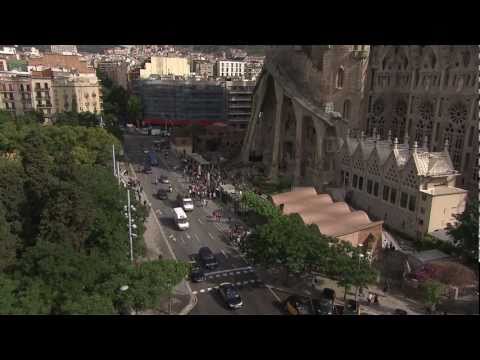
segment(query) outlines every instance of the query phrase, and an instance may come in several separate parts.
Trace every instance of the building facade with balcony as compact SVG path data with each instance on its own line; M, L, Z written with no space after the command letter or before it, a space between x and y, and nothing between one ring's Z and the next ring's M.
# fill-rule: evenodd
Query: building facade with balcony
M226 81L227 99L228 123L232 126L241 129L246 129L251 116L253 92L255 88L255 81Z
M36 110L42 114L45 123L49 123L52 122L53 116L56 112L56 108L54 100L54 93L53 84L54 78L53 71L49 69L41 71L32 71L32 100L33 106Z
M127 76L128 70L128 64L123 61L101 61L96 65L99 72L112 81L115 85L124 88L126 91L128 87L128 80Z
M30 74L22 72L10 72L6 71L4 72L0 72L0 109L16 115L22 115L33 110L32 101L32 87Z
M241 61L223 60L218 60L215 65L215 74L217 77L240 78L244 78L245 68L245 62Z
M211 62L207 60L193 60L192 63L192 72L196 74L196 75L206 79L212 78L214 75L214 64Z

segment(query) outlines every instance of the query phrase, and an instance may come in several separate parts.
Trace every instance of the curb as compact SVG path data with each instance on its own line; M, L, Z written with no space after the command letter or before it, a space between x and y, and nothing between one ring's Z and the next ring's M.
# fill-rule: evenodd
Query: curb
M195 307L198 302L198 298L193 293L189 284L185 282L186 287L188 291L190 298L189 303L176 315L187 315ZM171 255L174 260L178 260L177 259L169 243L161 225L155 212L153 212L154 218L158 226ZM142 193L148 204L151 210L152 206L145 192L143 190ZM134 168L129 161L129 167L134 175L136 179L138 178Z

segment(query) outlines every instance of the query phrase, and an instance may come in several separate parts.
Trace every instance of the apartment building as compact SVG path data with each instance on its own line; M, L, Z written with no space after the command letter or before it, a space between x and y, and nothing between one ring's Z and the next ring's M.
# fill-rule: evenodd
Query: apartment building
M139 80L136 84L135 92L141 97L144 108L144 125L182 125L195 124L206 125L218 122L225 122L226 118L226 92L224 84L219 81L211 81L203 80L199 81L189 80Z
M51 51L52 53L63 54L78 54L78 50L76 45L51 45Z
M53 72L50 68L46 70L38 71L32 71L31 77L32 89L32 101L33 107L43 115L44 122L48 123L52 122L53 116L56 112L56 108L54 100L54 92L53 85L54 77Z
M128 70L128 64L124 61L117 61L109 60L107 61L102 61L98 62L97 67L100 73L107 77L109 79L116 85L121 87L127 90L128 84L128 80L127 76Z
M192 72L196 74L196 75L206 79L211 78L214 76L214 64L211 62L207 60L193 60L192 63Z
M0 58L0 71L8 71L8 67L7 60L3 58Z
M227 97L228 124L236 128L246 129L251 115L253 94L255 87L255 81L239 81L226 81Z
M18 115L22 115L29 111L33 111L32 100L32 91L31 78L29 73L19 72L0 72L0 110L6 111Z
M220 60L216 62L215 71L216 76L221 77L240 78L244 78L245 68L245 62L241 61Z
M140 69L140 79L148 79L152 75L157 75L162 76L166 75L181 76L188 76L190 73L190 66L187 58L180 57L160 56L152 56L149 62L144 63L146 68Z
M60 74L54 77L54 89L55 107L57 112L75 111L80 112L101 113L103 105L101 99L101 88L98 80L95 74L89 74L73 75L75 74L65 75Z

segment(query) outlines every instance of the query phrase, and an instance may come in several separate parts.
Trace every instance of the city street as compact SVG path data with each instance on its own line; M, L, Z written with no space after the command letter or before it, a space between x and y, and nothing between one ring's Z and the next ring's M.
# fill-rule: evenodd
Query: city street
M125 150L129 160L132 164L156 215L167 239L158 239L159 243L164 241L168 242L179 260L189 261L194 259L199 249L203 246L208 246L216 256L219 266L215 271L206 272L207 281L199 283L190 283L192 290L198 299L198 303L190 314L208 315L221 314L234 314L257 315L282 314L276 303L276 297L260 280L253 269L245 261L236 250L226 242L226 233L230 230L226 218L219 221L211 221L209 217L217 206L210 201L206 208L195 205L195 210L187 213L190 225L189 230L181 231L177 229L173 220L173 208L177 206L176 199L177 194L187 190L188 184L179 171L175 172L172 168L180 163L171 150L166 160L162 153L157 153L160 167L152 167L152 174L147 175L141 172L146 158L144 148L153 149L153 141L159 139L155 137L125 134ZM236 284L245 305L242 309L234 311L228 310L216 290L221 282L230 282ZM156 192L155 177L167 176L171 183L174 190L169 196L168 200L160 200L153 196Z

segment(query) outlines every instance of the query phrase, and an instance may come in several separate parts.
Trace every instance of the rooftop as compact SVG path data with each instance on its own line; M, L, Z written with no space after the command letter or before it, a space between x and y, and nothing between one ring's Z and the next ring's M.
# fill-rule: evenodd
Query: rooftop
M454 187L446 186L437 186L430 189L425 190L421 190L421 192L435 196L438 195L447 195L456 194L467 193L467 190L462 189Z

